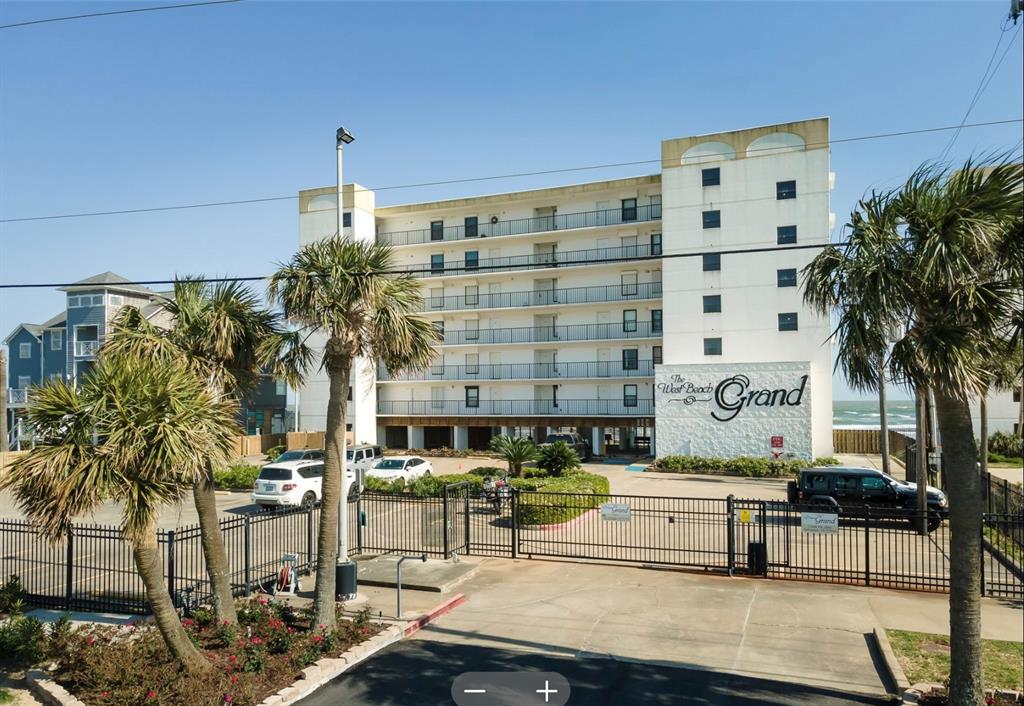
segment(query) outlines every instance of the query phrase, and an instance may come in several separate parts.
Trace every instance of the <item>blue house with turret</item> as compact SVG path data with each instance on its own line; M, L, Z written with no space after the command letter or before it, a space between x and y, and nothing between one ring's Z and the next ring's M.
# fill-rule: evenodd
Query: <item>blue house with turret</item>
M8 389L4 392L8 399L9 428L13 438L18 432L18 422L30 400L32 388L56 377L74 381L87 374L106 335L111 322L121 307L131 305L139 308L145 317L158 325L167 325L169 316L160 302L171 295L130 283L127 279L110 271L78 281L59 290L65 293L65 306L63 311L42 324L21 323L3 340L8 348ZM280 433L284 431L286 393L285 384L266 377L243 402L239 420L247 434Z

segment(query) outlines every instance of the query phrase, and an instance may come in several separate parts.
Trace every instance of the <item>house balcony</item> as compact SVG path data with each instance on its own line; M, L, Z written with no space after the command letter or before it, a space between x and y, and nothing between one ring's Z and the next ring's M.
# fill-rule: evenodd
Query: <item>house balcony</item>
M444 311L534 307L658 299L662 297L662 282L604 285L583 287L497 293L483 293L475 295L458 295L434 297L424 297L423 311Z
M382 367L378 372L378 380L382 382L413 381L439 381L456 380L465 381L544 380L653 377L654 373L654 364L652 360L635 361L627 368L621 360L611 361L598 361L537 363L458 365L436 365L424 370L403 373L393 377Z
M500 344L545 343L622 339L660 338L662 334L661 325L655 326L649 321L640 321L627 324L622 322L610 323L580 324L528 327L445 331L442 345L481 345Z
M99 340L77 340L74 345L74 353L76 357L89 358L94 358L103 342Z
M546 417L561 416L584 417L651 417L654 413L654 401L650 399L575 399L561 400L539 399L497 400L479 400L474 406L463 400L378 400L378 415L407 417L414 416L437 417L455 416L478 417L522 417L527 416Z
M8 388L7 392L8 400L8 405L12 406L22 406L27 405L29 398L29 388Z
M652 247L644 244L626 246L536 253L524 255L445 262L439 264L421 263L396 267L391 271L398 272L406 272L422 278L439 277L474 276L499 272L619 263L661 257L661 246Z
M397 246L436 242L445 242L514 235L520 235L619 225L661 220L661 204L591 211L480 223L474 226L456 225L435 229L429 228L381 233L376 234L376 243Z

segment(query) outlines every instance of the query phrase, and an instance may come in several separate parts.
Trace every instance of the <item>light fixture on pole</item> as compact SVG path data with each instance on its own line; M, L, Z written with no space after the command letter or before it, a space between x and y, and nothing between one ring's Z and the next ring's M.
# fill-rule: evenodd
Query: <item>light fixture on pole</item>
M356 572L356 564L348 559L347 528L347 502L349 489L347 479L346 465L347 461L347 435L343 430L340 464L340 496L338 502L338 513L337 552L335 574L335 597L340 600L350 600L355 597L357 589ZM336 132L337 182L337 237L343 237L343 188L342 167L343 145L354 142L354 136L343 127L339 127Z

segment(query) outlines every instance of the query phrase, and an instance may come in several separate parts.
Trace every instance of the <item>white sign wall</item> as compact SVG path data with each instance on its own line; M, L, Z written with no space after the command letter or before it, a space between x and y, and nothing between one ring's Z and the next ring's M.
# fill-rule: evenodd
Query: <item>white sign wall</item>
M810 364L805 362L774 363L666 365L656 366L655 401L657 449L659 456L674 454L729 457L743 455L812 458Z

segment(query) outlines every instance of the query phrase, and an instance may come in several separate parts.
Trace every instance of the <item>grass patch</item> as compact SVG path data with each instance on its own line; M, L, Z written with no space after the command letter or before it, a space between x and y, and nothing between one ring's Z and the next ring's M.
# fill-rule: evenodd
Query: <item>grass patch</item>
M950 666L949 637L944 635L895 630L886 630L889 640L905 673L911 683L928 682L943 684L948 679ZM985 689L1019 689L1024 683L1024 644L1017 642L990 640L983 640L982 670Z
M14 702L14 697L7 689L0 688L0 704L5 704Z

